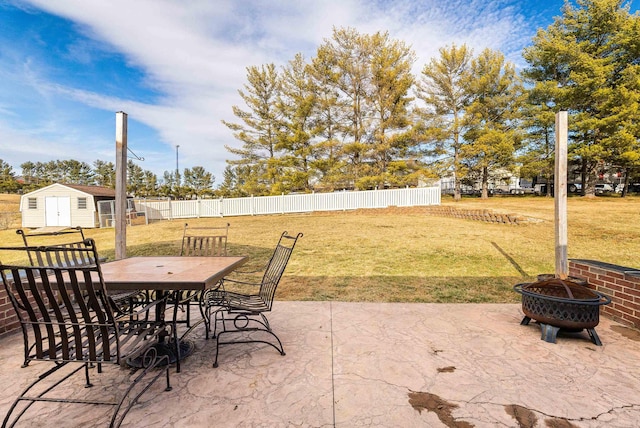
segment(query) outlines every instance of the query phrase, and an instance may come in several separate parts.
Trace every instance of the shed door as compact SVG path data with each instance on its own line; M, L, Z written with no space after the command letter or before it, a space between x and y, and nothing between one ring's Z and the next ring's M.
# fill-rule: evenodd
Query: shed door
M70 197L57 197L53 196L45 198L45 208L46 226L71 226L71 212Z

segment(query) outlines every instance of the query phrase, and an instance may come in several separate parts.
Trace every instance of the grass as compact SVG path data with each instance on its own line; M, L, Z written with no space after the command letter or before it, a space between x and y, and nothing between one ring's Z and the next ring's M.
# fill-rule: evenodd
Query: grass
M396 210L359 210L354 212L316 213L312 214L173 220L127 228L127 256L148 255L174 255L179 253L184 221L196 225L231 223L228 246L230 255L248 255L253 265L258 266L265 262L282 231L305 233L295 250L278 292L277 299L400 302L518 302L520 296L512 290L513 284L533 280L538 273L554 273L554 199L542 197L495 197L488 200L467 199L457 203L443 197L443 204L461 208L484 208L529 218L530 222L514 226L427 215L422 209L401 213ZM637 267L640 244L640 198L599 197L595 198L571 197L568 202L569 238L568 253L570 258L594 259L626 266ZM95 239L101 255L114 259L114 229L87 229L86 235ZM21 241L13 229L0 232L3 245L20 245ZM0 251L0 260L11 261Z

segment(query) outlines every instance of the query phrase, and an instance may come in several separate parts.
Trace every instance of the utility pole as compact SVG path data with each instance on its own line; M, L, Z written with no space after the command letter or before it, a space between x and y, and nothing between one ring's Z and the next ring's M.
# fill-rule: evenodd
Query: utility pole
M180 145L176 145L176 176L180 175L179 174L179 149Z

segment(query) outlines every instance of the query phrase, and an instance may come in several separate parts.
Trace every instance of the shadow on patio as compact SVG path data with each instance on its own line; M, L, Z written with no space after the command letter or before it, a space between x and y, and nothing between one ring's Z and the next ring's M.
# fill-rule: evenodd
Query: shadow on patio
M228 345L220 348L219 368L213 369L214 342L204 340L204 326L198 328L192 336L197 352L184 360L181 373L172 372L173 391L165 392L159 381L129 413L122 426L137 427L281 426L340 427L365 426L397 427L430 426L463 427L561 427L636 426L640 416L640 340L639 333L603 317L597 329L604 346L593 346L585 332L559 336L556 345L541 340L538 325L521 326L522 313L519 304L448 304L305 302L276 302L270 321L288 353L284 357L267 345ZM20 368L23 353L20 333L0 338L0 414L4 415L18 392L43 371L44 363L33 362L26 368ZM106 426L110 409L87 405L36 404L20 421L19 426ZM113 388L114 377L124 376L127 371L110 368L111 374L93 377L102 381L93 388Z

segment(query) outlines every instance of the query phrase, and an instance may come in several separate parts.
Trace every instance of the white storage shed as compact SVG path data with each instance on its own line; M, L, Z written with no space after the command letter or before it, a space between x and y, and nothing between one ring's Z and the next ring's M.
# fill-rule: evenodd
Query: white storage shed
M104 187L56 183L23 195L20 202L20 209L22 216L22 228L60 227L73 227L80 226L84 228L93 228L99 225L97 213L97 202L103 200L110 200L115 199L115 190Z

